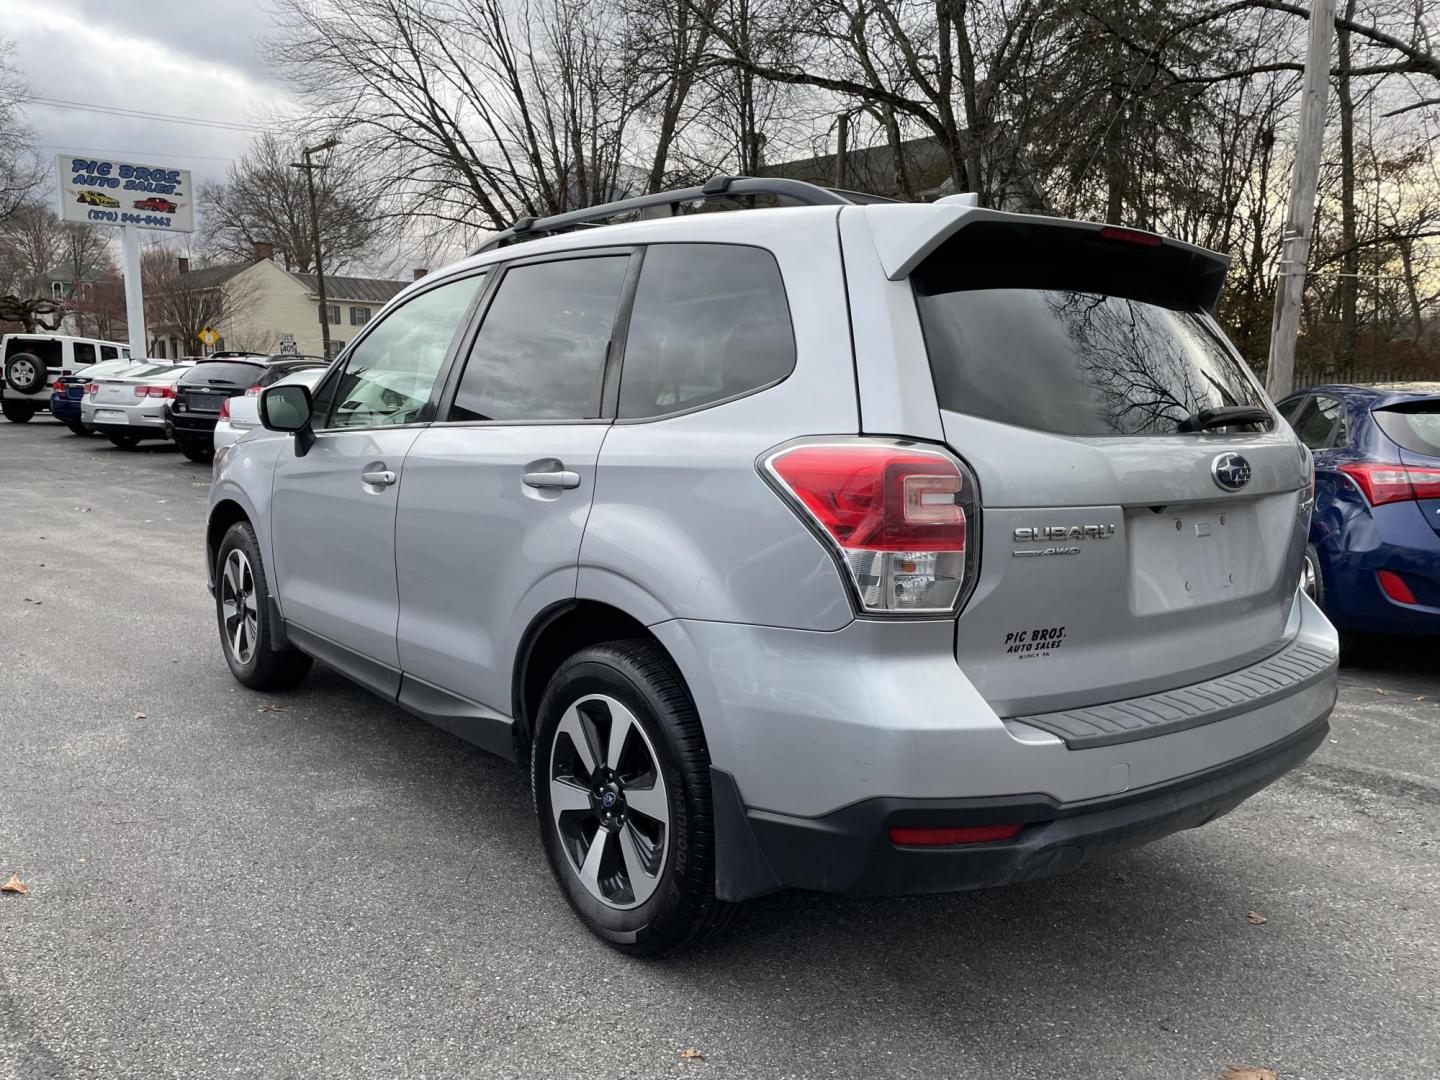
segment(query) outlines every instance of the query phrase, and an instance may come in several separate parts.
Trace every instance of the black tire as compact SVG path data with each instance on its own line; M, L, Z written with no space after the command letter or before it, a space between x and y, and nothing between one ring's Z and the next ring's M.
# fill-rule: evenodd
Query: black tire
M192 442L179 442L178 444L184 456L191 462L207 464L213 461L214 453L213 448Z
M26 403L3 399L0 403L0 412L8 421L16 423L24 423L30 421L37 410L35 406Z
M239 522L231 526L222 539L217 555L215 571L215 590L217 622L226 660L236 680L253 690L289 689L303 679L312 666L312 658L288 645L276 646L276 629L273 625L266 573L253 530L248 522ZM232 607L234 592L232 578L226 577L232 553L238 551L249 574L248 583L238 574L242 602ZM237 612L243 609L253 612L243 631L242 648L237 650L233 634ZM249 652L245 654L243 646L248 637ZM251 606L244 603L246 598L253 600Z
M532 792L544 850L559 885L575 913L590 930L617 950L632 956L650 958L678 951L732 924L741 905L718 901L715 895L715 848L708 752L699 718L688 690L665 653L651 640L626 640L589 647L569 658L552 677L541 702L531 754ZM585 835L583 823L568 842L551 811L552 764L571 743L559 730L570 707L590 695L603 695L625 707L644 734L642 754L653 752L654 773L662 778L669 818L652 894L633 907L618 907L593 894L582 881L566 845ZM578 810L578 820L585 822L592 811ZM590 844L600 837L599 816ZM621 822L628 808L620 802ZM583 783L595 781L593 772Z
M123 450L133 450L138 446L141 440L139 436L131 435L112 434L107 436L108 440L116 447Z
M25 394L36 393L45 388L49 381L49 372L45 362L34 354L21 352L14 354L6 360L4 370L5 382L18 392Z
M66 425L73 434L80 436L89 436L90 432L81 421L65 421Z

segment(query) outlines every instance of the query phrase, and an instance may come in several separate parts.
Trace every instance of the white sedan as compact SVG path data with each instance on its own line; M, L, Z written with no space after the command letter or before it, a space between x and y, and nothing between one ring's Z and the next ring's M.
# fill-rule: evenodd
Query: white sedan
M155 363L146 361L115 374L101 376L86 383L81 406L81 421L86 427L104 434L116 447L132 450L143 439L167 439L163 424L163 407L166 399L175 398L175 384L193 362Z
M253 387L242 395L231 397L222 403L218 421L214 430L214 448L217 452L232 445L251 430L261 427L258 411L259 387ZM300 384L313 390L328 369L324 365L300 370L276 381L273 385Z

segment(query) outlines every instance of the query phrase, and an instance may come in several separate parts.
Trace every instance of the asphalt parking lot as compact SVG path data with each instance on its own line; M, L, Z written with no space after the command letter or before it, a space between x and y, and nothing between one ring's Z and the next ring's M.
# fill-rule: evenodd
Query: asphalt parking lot
M1440 667L1435 646L1383 646L1366 666L1346 670L1332 737L1309 763L1219 822L1068 877L983 893L867 901L794 893L760 899L736 931L676 960L645 964L616 956L577 924L548 877L520 773L318 668L297 692L265 697L236 686L221 657L201 558L209 470L164 447L127 453L42 420L0 426L0 873L21 875L29 895L0 894L0 1078L85 1077L676 1077L1215 1078L1229 1063L1274 1069L1282 1080L1430 1078L1440 1074Z

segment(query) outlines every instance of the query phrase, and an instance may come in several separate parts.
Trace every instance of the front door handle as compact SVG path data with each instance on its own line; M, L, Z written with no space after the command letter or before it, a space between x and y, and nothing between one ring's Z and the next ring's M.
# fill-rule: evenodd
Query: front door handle
M381 487L393 485L397 479L396 472L386 469L373 469L362 472L361 478L364 483Z
M555 470L553 471L542 471L528 472L523 475L523 483L528 486L536 488L548 488L571 489L577 488L582 480L577 472L566 470Z

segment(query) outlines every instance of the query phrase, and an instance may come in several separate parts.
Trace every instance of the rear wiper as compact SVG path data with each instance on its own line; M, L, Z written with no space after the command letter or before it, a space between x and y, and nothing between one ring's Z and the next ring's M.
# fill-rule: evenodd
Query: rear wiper
M1178 425L1177 431L1181 433L1197 432L1222 427L1249 424L1264 423L1270 421L1271 415L1266 409L1255 406L1224 406L1216 408L1203 408L1193 413Z

